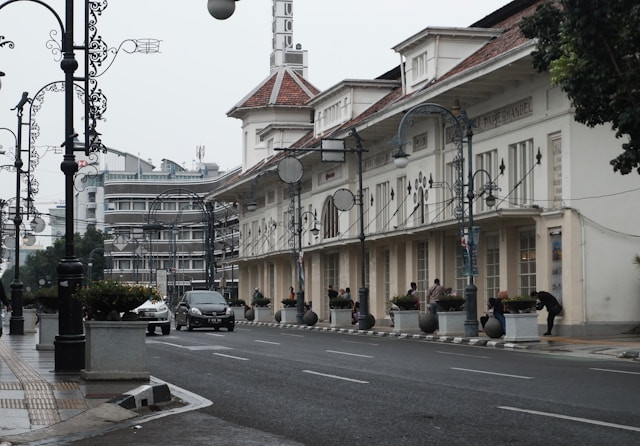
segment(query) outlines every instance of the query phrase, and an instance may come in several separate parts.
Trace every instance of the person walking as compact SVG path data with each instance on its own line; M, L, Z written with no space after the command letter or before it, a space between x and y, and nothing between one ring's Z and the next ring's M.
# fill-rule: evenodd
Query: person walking
M444 290L444 287L440 283L440 279L436 278L433 284L427 292L427 302L429 314L437 315L437 309L438 305L436 301L440 296Z
M530 296L538 299L538 303L536 305L536 310L542 310L545 306L548 313L547 320L547 331L542 335L547 336L551 336L555 317L563 310L562 306L559 302L551 293L544 291L535 291L535 290L530 293Z

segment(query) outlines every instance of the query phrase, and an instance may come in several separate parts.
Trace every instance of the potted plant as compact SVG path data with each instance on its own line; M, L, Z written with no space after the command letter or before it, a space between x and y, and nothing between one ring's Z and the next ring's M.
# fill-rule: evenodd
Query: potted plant
M439 297L436 301L443 311L460 311L464 308L465 299L457 294L444 294Z
M146 366L146 351L145 338L148 321L138 321L127 316L133 310L148 300L156 302L162 298L156 289L144 286L104 280L93 282L77 290L73 295L86 307L90 307L97 320L85 320L85 367L80 373L84 380L148 380L150 376Z
M418 310L418 301L414 296L410 295L398 295L393 297L390 301L390 303L394 304L402 310Z
M297 300L295 299L290 298L286 298L281 301L285 309L286 308L295 308L297 305Z
M159 293L155 288L135 284L131 284L107 280L96 281L78 289L73 296L81 302L86 307L90 308L92 313L96 320L110 320L115 321L132 318L128 313L148 300L156 302L162 299Z
M263 298L259 298L255 299L253 303L255 307L268 307L271 301L271 299L262 297Z
M350 308L351 304L350 300L338 297L334 298L332 298L329 303L330 309L346 309Z
M57 313L59 305L58 298L58 287L49 287L47 288L41 288L37 290L34 294L35 300L40 307L41 312L48 314L52 314Z
M241 299L229 299L229 305L234 313L236 319L242 319L246 317L246 309L248 308L245 301Z
M279 311L281 312L281 317L279 322L284 323L288 323L295 324L297 321L297 299L293 298L286 298L281 301L283 305L283 309Z
M39 325L39 342L36 346L36 350L54 350L54 341L55 337L58 332L58 309L59 305L58 298L58 287L39 288L34 294L35 299L40 308Z
M394 331L400 331L404 332L411 331L419 331L419 317L418 306L419 304L415 296L406 294L394 296L390 301L390 304L396 306L400 311L390 311L390 315L392 316Z
M515 296L504 299L503 302L507 309L511 313L526 313L535 312L536 299L534 299L529 296Z

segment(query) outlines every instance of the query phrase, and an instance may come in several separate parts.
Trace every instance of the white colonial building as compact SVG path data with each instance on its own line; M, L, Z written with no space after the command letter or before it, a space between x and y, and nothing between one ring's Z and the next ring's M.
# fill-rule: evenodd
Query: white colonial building
M536 43L523 37L517 26L522 17L535 11L536 1L514 1L467 28L428 27L393 47L404 63L374 80L346 80L321 93L308 83L301 72L285 62L272 67L271 75L228 113L243 121L243 172L211 193L206 200L240 202L239 297L248 299L256 286L279 307L290 286L298 287L296 240L301 230L305 296L321 319L328 319L326 287L351 288L354 298L363 279L370 292L369 310L381 325L388 316L388 302L394 295L404 294L413 280L423 295L435 278L462 295L467 282L459 224L468 224L467 190L471 189L474 223L478 228L475 284L478 288L478 317L485 312L487 299L506 289L511 296L528 294L533 290L548 290L562 301L564 312L556 321L554 333L568 335L622 332L640 320L640 274L632 260L639 251L637 176L615 174L608 162L620 152L622 143L606 125L591 129L576 122L570 102L560 89L551 85L548 74L536 72L530 58ZM333 202L347 190L359 197L356 134L362 138L363 202L365 244L364 279L360 270L359 204L341 212ZM297 186L284 183L278 174L279 161L286 156L297 156L304 168L299 184L301 221L295 220L298 210ZM320 150L323 138L343 140L347 149L343 162L322 162ZM461 110L472 123L471 158L466 133L457 138L454 112ZM400 144L410 159L405 169L395 168L392 155ZM547 311L539 312L539 324L544 325ZM485 199L493 195L496 204L489 208ZM468 163L472 161L472 180L469 188ZM287 17L273 15L276 24Z

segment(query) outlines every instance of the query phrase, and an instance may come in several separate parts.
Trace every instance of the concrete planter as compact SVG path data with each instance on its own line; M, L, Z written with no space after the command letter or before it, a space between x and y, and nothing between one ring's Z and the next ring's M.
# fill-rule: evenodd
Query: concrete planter
M273 322L273 313L272 313L270 308L268 307L254 307L255 316L254 320L257 322Z
M85 368L80 371L81 377L86 380L148 380L150 376L146 362L146 350L145 341L147 325L147 321L85 321Z
M464 324L466 317L466 311L452 311L448 312L438 312L438 335L461 335L465 333Z
M24 328L24 333L36 333L36 324L37 318L36 309L30 308L23 308Z
M39 342L36 346L36 350L54 350L54 341L58 332L59 322L58 314L44 313L40 315L39 328Z
M349 308L345 309L333 308L330 309L331 317L331 321L330 326L333 328L337 328L352 327L352 310Z
M235 320L241 320L245 319L245 308L243 307L231 307L235 317Z
M505 314L506 326L506 333L504 337L504 341L514 342L535 341L539 340L538 330L537 313Z
M296 324L297 322L297 308L283 308L281 311L281 323L290 324Z
M419 310L401 310L394 312L394 326L393 330L397 332L415 332L420 331L419 320Z

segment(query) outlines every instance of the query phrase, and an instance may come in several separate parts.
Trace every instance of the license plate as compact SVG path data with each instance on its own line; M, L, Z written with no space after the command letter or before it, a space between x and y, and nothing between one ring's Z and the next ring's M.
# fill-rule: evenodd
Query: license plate
M221 321L217 318L209 318L209 322L219 322Z

